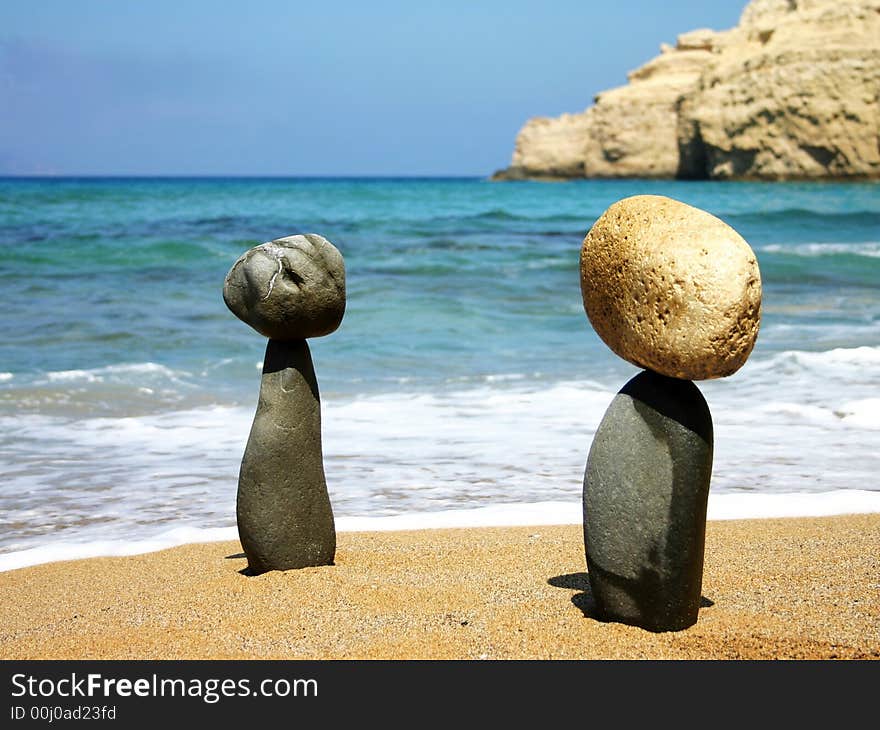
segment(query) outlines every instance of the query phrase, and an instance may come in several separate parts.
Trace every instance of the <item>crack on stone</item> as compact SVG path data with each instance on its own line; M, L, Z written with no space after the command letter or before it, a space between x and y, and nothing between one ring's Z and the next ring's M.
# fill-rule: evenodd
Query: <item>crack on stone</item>
M279 253L275 251L270 252L276 256L277 264L278 268L269 281L269 285L267 293L260 301L264 301L269 298L273 290L276 279L283 269L283 256L278 254Z

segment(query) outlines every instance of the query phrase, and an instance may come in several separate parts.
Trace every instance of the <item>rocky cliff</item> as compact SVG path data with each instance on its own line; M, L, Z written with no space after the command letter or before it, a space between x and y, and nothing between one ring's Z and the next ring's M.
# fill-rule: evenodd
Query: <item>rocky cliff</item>
M661 44L661 54L628 75L628 85L599 93L593 106L580 113L529 120L518 135L510 168L496 173L494 179L560 179L580 177L665 177L725 179L880 179L880 0L752 0L743 12L738 26L728 31L695 30L679 36L675 47Z

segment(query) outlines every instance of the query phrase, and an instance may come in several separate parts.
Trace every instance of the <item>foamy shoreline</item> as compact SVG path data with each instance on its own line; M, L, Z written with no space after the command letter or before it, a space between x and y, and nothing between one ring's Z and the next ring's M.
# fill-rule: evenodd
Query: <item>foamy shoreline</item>
M579 524L582 519L580 502L539 502L506 504L468 509L369 517L359 516L341 516L336 518L337 532L384 532L435 529L561 525ZM837 490L823 493L767 493L747 492L710 494L707 515L710 521L755 519L819 517L850 514L880 513L880 491L854 490ZM237 527L207 528L184 526L170 529L151 538L133 541L113 540L81 542L60 542L0 555L0 572L47 563L98 557L140 555L183 545L238 540Z

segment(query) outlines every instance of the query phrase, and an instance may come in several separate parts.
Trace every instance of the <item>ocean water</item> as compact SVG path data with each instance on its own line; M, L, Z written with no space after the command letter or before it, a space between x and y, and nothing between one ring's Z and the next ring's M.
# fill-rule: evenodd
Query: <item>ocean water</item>
M730 378L699 383L713 413L716 438L712 504L756 505L775 504L780 515L830 499L847 511L880 508L880 186L874 184L772 184L639 181L498 184L476 179L7 179L0 182L0 554L13 566L17 555L108 553L202 535L234 536L236 477L257 399L265 340L226 310L221 294L224 275L239 255L255 244L299 232L322 233L341 250L347 267L348 310L338 332L310 342L321 391L327 484L340 525L433 524L430 516L474 510L486 525L499 513L527 523L531 514L577 515L590 440L614 393L638 370L612 354L590 328L581 303L577 262L582 238L608 205L633 193L664 194L710 211L737 229L756 250L763 281L763 321L750 362Z

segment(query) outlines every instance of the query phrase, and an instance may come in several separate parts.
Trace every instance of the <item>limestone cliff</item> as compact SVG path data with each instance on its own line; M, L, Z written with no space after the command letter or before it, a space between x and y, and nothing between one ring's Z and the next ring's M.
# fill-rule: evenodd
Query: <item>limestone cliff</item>
M599 93L593 106L580 113L530 120L519 133L510 168L495 174L496 179L599 177L650 177L790 179L880 179L880 0L751 0L736 27L727 31L696 30L679 36L675 47L662 45L660 55L628 75L628 85Z

